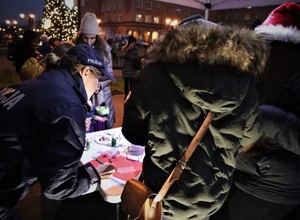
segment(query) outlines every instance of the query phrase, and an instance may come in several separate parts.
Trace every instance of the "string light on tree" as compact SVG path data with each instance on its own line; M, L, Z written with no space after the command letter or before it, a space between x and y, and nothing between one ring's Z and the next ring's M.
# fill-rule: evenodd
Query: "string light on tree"
M44 16L42 20L42 24L44 31L49 37L57 39L61 41L65 41L70 40L75 37L77 33L78 17L78 7L74 5L74 0L46 0L44 11Z

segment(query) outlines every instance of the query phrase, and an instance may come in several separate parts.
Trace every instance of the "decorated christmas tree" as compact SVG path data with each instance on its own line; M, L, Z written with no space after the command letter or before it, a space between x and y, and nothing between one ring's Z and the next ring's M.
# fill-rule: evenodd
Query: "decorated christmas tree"
M65 41L70 40L76 36L78 25L78 7L73 4L70 4L70 1L60 0L45 0L44 15L42 21L42 26L45 33L51 38L56 39L60 41Z

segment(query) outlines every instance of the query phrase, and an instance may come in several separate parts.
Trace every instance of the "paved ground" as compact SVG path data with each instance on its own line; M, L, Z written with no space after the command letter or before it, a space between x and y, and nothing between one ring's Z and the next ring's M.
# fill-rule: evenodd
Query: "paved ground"
M112 97L115 108L116 114L116 121L114 125L114 127L120 127L122 124L123 116L124 94L116 94L118 95L113 95ZM122 75L122 70L120 69L114 69L113 73L115 77L118 77Z
M123 117L123 111L124 107L123 109L124 99L124 94L121 94L117 95L113 95L112 97L115 108L116 114L116 121L114 125L114 127L120 127L122 125Z

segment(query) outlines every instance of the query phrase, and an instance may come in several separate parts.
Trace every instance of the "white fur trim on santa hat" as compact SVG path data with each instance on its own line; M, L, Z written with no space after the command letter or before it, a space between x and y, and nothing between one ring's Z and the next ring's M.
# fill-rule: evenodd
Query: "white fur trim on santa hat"
M281 25L270 25L268 26L260 26L256 28L255 27L255 32L264 35L268 40L272 41L275 40L290 43L299 44L300 42L300 30L299 30L295 27L289 26L291 27L285 27Z
M80 29L79 28L79 33L83 34L98 35L99 35L99 26L98 24L96 15L93 13L87 12L84 16L81 22Z

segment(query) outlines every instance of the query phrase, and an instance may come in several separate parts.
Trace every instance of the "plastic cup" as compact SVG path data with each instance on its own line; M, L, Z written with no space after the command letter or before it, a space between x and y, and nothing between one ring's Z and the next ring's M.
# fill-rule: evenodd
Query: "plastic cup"
M107 106L99 106L97 107L96 108L96 113L101 116L101 115L104 116L109 114L109 107Z

